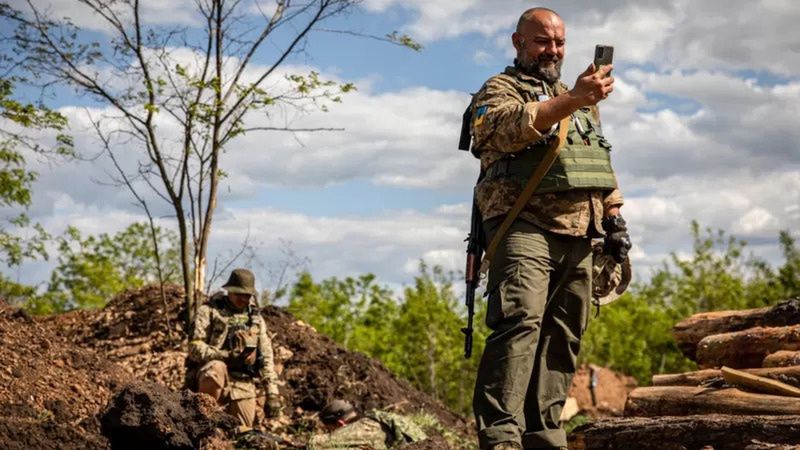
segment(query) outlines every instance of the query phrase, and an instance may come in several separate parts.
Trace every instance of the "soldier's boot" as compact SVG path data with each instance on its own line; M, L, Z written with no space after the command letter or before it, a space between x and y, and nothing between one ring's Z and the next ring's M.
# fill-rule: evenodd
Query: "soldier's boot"
M489 449L491 450L522 450L521 446L515 443L511 442L505 442L497 444L496 444Z

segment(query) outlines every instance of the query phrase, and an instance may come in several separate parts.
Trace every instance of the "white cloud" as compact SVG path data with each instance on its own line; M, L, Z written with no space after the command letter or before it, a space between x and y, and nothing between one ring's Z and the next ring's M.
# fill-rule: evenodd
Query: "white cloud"
M795 123L800 114L800 81L772 84L731 72L745 68L797 75L796 31L754 34L751 29L773 30L797 13L788 2L764 1L750 8L724 6L715 0L692 12L687 2L609 2L551 4L565 16L570 34L566 73L576 73L590 58L594 43L615 44L617 60L643 64L617 73L615 94L601 105L604 130L614 145L613 158L626 199L623 213L628 220L635 246L631 254L640 278L674 251L685 255L689 246L689 222L694 219L702 225L726 230L755 243L750 249L775 261L780 258L776 243L778 230L800 228L800 132ZM439 90L418 86L376 93L370 82L380 73L356 82L359 88L325 114L296 114L293 110L275 111L270 123L306 127L346 127L344 132L306 133L252 133L232 143L225 156L222 168L230 174L212 235L212 254L240 245L249 227L252 239L263 244L258 252L267 261L279 254L279 238L293 242L298 254L309 257L316 277L377 272L380 281L396 286L409 281L420 258L449 270L461 271L471 203L465 200L476 177L477 163L470 155L455 150L463 109L469 99L466 92ZM34 166L42 175L35 188L36 198L30 214L56 233L67 224L78 225L87 232L110 232L142 217L126 192L97 186L92 179L103 179L109 162L101 159L81 165ZM306 189L311 197L323 188L355 180L388 188L410 188L433 195L464 195L430 210L399 210L391 204L381 205L377 212L354 215L313 215L269 207L231 208L229 201L255 198L265 186ZM419 38L433 40L480 32L501 48L509 48L508 35L525 2L443 2L368 0L366 6L378 12L397 6L412 11L411 31ZM97 148L81 109L66 108L79 148ZM287 72L307 72L310 67L285 67ZM247 123L264 125L264 118L252 116ZM716 7L717 15L701 14L708 7ZM175 56L189 60L191 53L176 51ZM166 120L161 126L168 135L172 125ZM754 53L753 48L769 49L763 55ZM330 70L322 77L338 79ZM279 75L272 89L280 89ZM171 213L162 207L159 216Z
M201 17L196 11L196 3L192 0L172 0L170 1L142 1L140 11L142 22L148 25L196 25L201 23ZM96 31L107 32L111 30L110 25L96 13L85 5L73 0L38 0L33 2L40 12L45 12L56 18L68 18L76 25L84 29ZM112 10L124 21L132 23L133 16L131 8L126 4L123 8L119 2ZM30 11L30 7L25 0L11 0L7 2L13 7L26 13Z
M800 9L790 0L732 1L713 0L700 2L686 0L656 1L596 1L589 3L573 0L560 2L544 1L539 5L555 9L565 19L568 39L568 56L564 73L570 78L589 63L594 44L604 43L616 46L615 60L651 64L660 67L673 67L703 69L718 68L729 70L754 69L795 76L800 68L800 30L795 25L800 19ZM414 37L427 42L457 37L469 33L479 33L486 36L510 35L520 14L532 4L520 0L502 1L449 0L433 2L422 0L401 1L395 0L366 0L367 9L381 12L393 6L410 11L409 31ZM498 39L503 50L510 50L510 39Z

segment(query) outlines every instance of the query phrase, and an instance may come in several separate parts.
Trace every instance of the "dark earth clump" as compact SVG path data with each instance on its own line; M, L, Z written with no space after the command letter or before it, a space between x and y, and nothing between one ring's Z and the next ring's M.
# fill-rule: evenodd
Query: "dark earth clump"
M148 382L135 382L124 387L112 400L108 408L103 414L101 420L103 434L110 440L112 448L116 450L141 449L188 450L204 447L207 441L220 436L220 432L230 435L238 424L236 419L219 411L210 397L193 393L189 391L174 392L159 384Z

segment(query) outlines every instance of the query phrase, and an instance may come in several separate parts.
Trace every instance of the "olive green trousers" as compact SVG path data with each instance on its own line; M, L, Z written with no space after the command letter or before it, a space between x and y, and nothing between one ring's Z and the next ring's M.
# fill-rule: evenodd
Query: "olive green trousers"
M514 442L526 449L567 446L566 434L560 426L559 419L575 371L581 336L588 322L591 293L591 240L586 237L571 237L548 232L530 223L517 219L501 242L491 263L488 278L488 307L486 324L493 332L488 336L478 371L473 404L478 430L480 449L486 449L501 442ZM489 243L499 225L500 220L484 223L484 229Z

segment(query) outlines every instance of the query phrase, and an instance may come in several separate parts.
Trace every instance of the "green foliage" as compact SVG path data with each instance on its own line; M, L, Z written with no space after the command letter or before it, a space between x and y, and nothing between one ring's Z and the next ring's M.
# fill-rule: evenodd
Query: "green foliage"
M83 237L77 228L71 227L62 235L56 238L59 252L57 267L53 270L47 292L43 295L29 301L25 308L34 313L52 313L74 308L101 308L110 298L126 289L159 281L157 263L153 249L151 230L146 223L134 223L124 230L112 236L105 233L95 236ZM179 282L180 269L177 239L174 233L156 227L162 266L163 281L173 283Z
M18 283L0 274L0 298L12 305L18 305L37 295L36 288Z
M26 208L30 206L32 197L32 186L37 177L36 173L27 169L24 151L34 154L72 156L72 139L62 132L67 128L66 118L58 112L53 111L42 105L26 104L13 99L13 83L9 80L0 78L0 159L0 206L15 208ZM37 224L32 224L24 214L17 214L10 217L3 217L0 226L0 260L10 266L18 266L23 260L41 257L46 258L45 243L50 236ZM45 132L56 132L52 146L46 147L41 145L33 135Z
M687 258L675 254L645 282L635 284L627 293L592 320L582 342L580 362L603 365L635 377L643 384L649 384L652 374L693 370L697 366L681 354L670 330L674 324L694 313L712 310L751 308L773 304L783 299L800 296L800 251L787 231L779 235L785 262L775 270L765 262L745 255L746 243L711 229L701 230L695 222L692 226L693 250ZM482 322L487 304L479 297L476 304L475 356L469 360L462 359L463 335L457 331L465 324L465 311L453 290L453 279L438 268L429 269L423 263L413 285L405 288L401 297L395 298L387 289L379 287L373 275L343 279L330 278L318 283L307 272L301 275L290 292L289 310L346 347L379 359L393 372L411 381L414 386L440 399L453 409L463 413L469 413L477 365L488 331Z
M441 423L437 417L425 411L421 411L408 416L408 419L423 430L428 436L437 434L443 437L450 447L465 450L477 450L477 444L474 439L466 439Z
M572 433L572 431L581 426L588 424L592 422L592 418L590 416L582 414L578 414L568 421L564 426L564 430L568 433Z
M351 350L360 351L383 362L391 371L409 380L418 388L442 400L457 410L465 413L469 410L477 365L477 356L467 361L463 357L463 335L458 331L465 323L464 312L452 288L452 277L444 274L440 268L434 267L431 271L423 264L413 286L405 288L402 298L393 298L390 290L376 286L373 274L342 280L331 278L316 284L308 273L301 274L290 295L289 311ZM481 354L486 331L477 323L474 354ZM480 318L485 307L479 300L475 317Z
M696 369L696 365L682 355L672 337L671 328L677 322L695 313L708 311L753 308L774 304L785 299L800 296L800 253L788 232L781 232L780 240L786 262L775 271L766 262L745 255L746 242L725 236L724 232L707 229L702 234L696 221L692 225L693 251L690 257L684 258L672 253L670 260L654 273L648 282L635 284L624 296L611 305L603 308L599 316L592 321L583 340L580 360L610 367L636 377L640 383L649 384L652 374L681 372Z
M413 39L413 38L406 34L401 34L397 31L393 31L393 32L386 35L387 40L394 43L408 48L415 51L420 51L423 49L423 45Z

